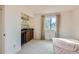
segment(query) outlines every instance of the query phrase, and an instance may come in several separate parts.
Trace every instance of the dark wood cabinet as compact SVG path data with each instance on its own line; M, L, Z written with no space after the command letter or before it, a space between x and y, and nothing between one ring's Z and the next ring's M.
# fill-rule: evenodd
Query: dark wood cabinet
M23 44L33 39L34 37L34 29L30 28L28 29L22 29L21 32L21 44Z

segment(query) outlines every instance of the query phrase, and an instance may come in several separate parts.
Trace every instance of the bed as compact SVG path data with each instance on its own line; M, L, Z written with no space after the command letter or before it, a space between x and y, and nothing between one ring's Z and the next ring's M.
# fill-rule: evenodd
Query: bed
M54 53L55 54L78 54L79 52L79 41L75 39L70 39L58 38L52 38L53 42L53 47L54 51L53 49Z

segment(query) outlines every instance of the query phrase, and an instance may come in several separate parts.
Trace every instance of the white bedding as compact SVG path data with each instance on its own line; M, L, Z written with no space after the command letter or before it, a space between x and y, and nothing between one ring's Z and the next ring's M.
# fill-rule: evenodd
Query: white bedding
M78 54L78 52L69 51L65 49L61 48L57 46L54 46L54 51L53 49L55 55L56 54Z
M64 53L68 53L69 55L69 53L73 54L74 53L78 53L79 51L79 41L74 39L70 39L58 38L53 38L54 51L54 53L62 53L60 54Z

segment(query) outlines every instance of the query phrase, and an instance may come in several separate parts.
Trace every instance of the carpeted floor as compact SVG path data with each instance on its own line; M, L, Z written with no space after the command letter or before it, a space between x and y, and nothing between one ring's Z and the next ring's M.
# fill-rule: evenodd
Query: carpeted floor
M53 54L53 45L52 41L44 40L32 40L22 46L22 48L18 54Z

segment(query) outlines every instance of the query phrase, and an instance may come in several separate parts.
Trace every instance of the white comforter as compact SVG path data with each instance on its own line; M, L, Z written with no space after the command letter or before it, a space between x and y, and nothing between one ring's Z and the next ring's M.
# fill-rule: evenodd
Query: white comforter
M56 53L78 53L79 51L79 41L74 39L70 39L58 38L53 38L54 51Z

